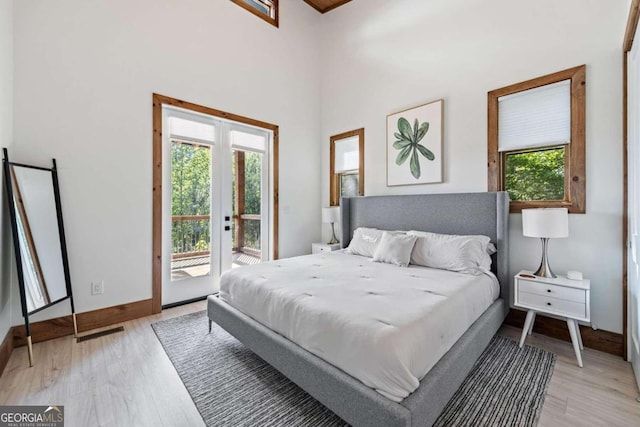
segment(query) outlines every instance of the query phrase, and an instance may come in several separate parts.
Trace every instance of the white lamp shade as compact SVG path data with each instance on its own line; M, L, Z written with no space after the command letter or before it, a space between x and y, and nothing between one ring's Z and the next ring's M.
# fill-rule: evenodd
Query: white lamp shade
M569 236L568 217L568 210L565 208L543 208L539 209L522 209L523 235L528 237L549 238L565 238Z
M322 209L322 219L323 223L338 223L339 221L339 207L326 207Z

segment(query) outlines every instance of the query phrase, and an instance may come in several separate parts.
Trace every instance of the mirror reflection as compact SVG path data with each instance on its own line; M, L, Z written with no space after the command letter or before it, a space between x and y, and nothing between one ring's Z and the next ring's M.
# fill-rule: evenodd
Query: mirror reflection
M14 205L16 214L17 232L20 245L27 311L31 313L68 296L66 286L54 191L52 171L48 170L42 170L14 165L10 166Z

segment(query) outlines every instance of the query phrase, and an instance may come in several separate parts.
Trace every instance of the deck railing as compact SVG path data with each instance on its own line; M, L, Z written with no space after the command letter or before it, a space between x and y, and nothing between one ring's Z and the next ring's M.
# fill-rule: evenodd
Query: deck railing
M172 261L183 260L190 258L201 258L206 259L210 254L209 242L210 238L210 215L184 215L182 216L172 216L172 232L173 236ZM260 236L261 215L242 214L233 216L232 229L233 234L232 241L233 253L244 253L256 257L261 257ZM189 222L193 224L186 230L176 230L175 226Z

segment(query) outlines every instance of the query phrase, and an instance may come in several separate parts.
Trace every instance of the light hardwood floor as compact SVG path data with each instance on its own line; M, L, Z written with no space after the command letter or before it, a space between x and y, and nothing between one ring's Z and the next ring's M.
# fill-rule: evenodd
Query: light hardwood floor
M76 344L70 336L34 345L36 365L28 369L26 347L15 349L0 381L0 404L65 404L66 426L202 426L203 422L189 395L150 326L153 322L205 309L205 302L201 302L166 310L162 314L124 323L125 332L115 334ZM556 366L547 394L539 426L640 426L640 404L635 401L637 390L630 365L619 358L586 348L584 355L585 368L577 367L571 344L535 334L526 343L547 349L558 355ZM504 326L500 333L515 339L519 338L520 329Z

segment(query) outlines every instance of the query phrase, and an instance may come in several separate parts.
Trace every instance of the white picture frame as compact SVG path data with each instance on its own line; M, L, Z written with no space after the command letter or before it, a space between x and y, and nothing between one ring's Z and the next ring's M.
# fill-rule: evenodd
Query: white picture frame
M417 185L443 182L443 126L444 100L440 99L422 105L388 115L387 120L387 186Z

